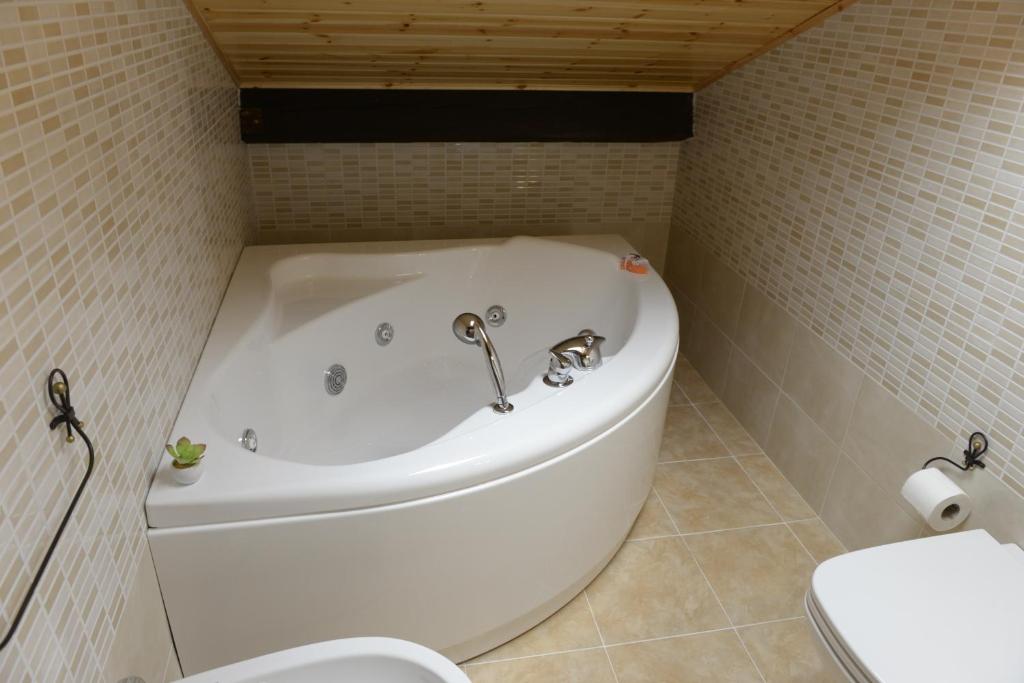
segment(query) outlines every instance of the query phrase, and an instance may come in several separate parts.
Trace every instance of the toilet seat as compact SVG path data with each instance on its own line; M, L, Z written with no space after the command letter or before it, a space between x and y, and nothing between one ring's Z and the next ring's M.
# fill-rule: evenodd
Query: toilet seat
M807 613L823 645L847 676L856 683L937 683L975 681L990 683L1020 683L1024 678L1024 554L1017 546L1003 547L982 529L856 551L824 562L816 569L806 600Z
M814 599L811 591L808 592L805 598L805 607L810 623L826 653L852 683L877 683L864 669L853 654L849 652L844 643L835 635Z

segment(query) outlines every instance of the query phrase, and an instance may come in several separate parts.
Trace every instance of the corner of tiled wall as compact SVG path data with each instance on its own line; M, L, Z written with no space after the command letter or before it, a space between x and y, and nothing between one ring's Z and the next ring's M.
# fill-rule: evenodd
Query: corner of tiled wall
M1024 540L1024 365L1019 352L1024 343L1024 251L1019 247L1024 223L1024 81L1024 4L1011 1L863 0L703 90L696 99L695 138L682 143L667 269L687 321L687 353L776 462L848 546L856 547L918 535L921 527L898 494L899 483L929 456L959 454L972 430L986 431L991 441L988 470L953 475L977 500L967 527L984 525L1005 540Z
M85 467L82 443L68 444L46 428L51 412L42 392L47 371L58 364L70 375L75 403L98 450L95 473L13 643L0 656L0 681L106 681L111 674L146 673L150 683L173 671L166 628L147 557L143 500L152 474L242 245L253 237L246 154L238 133L236 89L179 0L103 0L80 2L0 2L0 428L0 629L6 626ZM131 632L141 622L157 646L124 669Z
M692 239L682 236L671 244L668 278L681 314L681 351L800 493L847 547L853 549L914 538L929 532L899 493L902 482L928 458L939 455L957 458L968 434L951 438L928 423L805 326ZM961 529L985 528L1002 541L1024 543L1024 500L990 472L982 470L966 473L944 466L940 467L972 497L976 510Z

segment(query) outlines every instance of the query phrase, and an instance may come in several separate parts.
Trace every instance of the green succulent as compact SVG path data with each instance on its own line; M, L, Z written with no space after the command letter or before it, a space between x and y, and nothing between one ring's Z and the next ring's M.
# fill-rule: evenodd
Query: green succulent
M198 443L194 444L186 437L181 437L174 445L166 444L165 447L170 456L174 459L176 465L184 467L194 465L202 458L207 447L206 444Z

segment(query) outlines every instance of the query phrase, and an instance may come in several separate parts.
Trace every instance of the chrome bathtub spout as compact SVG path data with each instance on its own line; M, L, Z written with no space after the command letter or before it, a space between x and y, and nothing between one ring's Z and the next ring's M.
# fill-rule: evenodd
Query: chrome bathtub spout
M492 404L493 411L502 414L506 414L512 411L514 406L508 401L504 376L498 355L486 331L482 319L473 313L463 313L456 317L452 325L453 332L458 339L466 344L477 345L481 347L487 360L492 383L496 394L496 402Z
M571 385L573 381L571 374L572 369L582 371L592 371L601 366L603 361L600 348L605 339L589 329L580 330L578 335L558 343L549 350L549 369L543 381L549 386L562 388Z

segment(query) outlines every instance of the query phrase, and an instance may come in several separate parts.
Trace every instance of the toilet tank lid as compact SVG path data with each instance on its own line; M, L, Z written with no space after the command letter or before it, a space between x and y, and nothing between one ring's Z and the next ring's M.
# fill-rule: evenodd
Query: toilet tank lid
M1024 678L1024 555L1015 547L1003 547L984 530L974 530L860 550L825 561L814 571L811 593L831 632L879 683L985 681L989 683L1020 683Z

